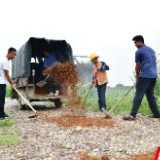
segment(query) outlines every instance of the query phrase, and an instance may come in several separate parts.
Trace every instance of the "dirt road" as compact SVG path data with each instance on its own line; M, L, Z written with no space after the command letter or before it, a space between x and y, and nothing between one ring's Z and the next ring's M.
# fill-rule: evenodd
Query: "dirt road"
M115 160L115 158L121 159L125 159L131 155L143 153L156 150L158 145L160 147L160 121L156 119L149 119L145 116L138 116L137 121L129 122L123 121L121 116L113 117L114 125L113 129L106 126L100 128L92 127L87 127L73 126L69 128L62 127L55 123L50 123L45 120L41 119L27 119L28 116L32 115L32 112L28 110L18 110L18 103L14 100L6 99L6 104L5 108L7 112L11 116L16 120L16 125L12 127L12 130L15 131L18 136L22 138L21 142L15 145L4 146L0 148L0 160L42 160L40 159L48 160L79 160L80 158L78 152L84 152L88 149L90 156L99 157L103 155L108 155L111 160ZM44 109L39 111L43 116L50 117L58 117L66 112L65 106L60 109ZM103 117L102 113L98 112L92 112L88 111L86 116L97 118L101 118Z

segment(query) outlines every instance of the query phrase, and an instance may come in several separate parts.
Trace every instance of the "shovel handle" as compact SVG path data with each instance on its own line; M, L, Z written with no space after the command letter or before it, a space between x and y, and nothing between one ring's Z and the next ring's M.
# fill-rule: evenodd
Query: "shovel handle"
M30 104L27 100L27 99L23 97L21 93L15 88L14 89L17 93L27 104L32 110L34 113L35 111L35 115L37 112Z
M84 101L80 106L83 107L84 106L86 102L90 92L93 86L90 86L89 90L88 91Z
M109 116L111 112L117 107L119 103L123 101L123 100L128 94L132 89L132 87L133 89L136 84L137 83L135 83L127 92L117 103L108 113Z
M44 81L46 82L46 81L50 76L49 74L45 79Z

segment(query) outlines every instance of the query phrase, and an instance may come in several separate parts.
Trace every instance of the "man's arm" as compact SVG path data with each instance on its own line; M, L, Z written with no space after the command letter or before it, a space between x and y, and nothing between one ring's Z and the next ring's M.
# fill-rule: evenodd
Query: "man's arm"
M109 70L109 66L104 62L100 62L102 63L102 66L98 66L98 68L97 69L101 71L108 70Z
M5 76L9 82L12 86L12 88L15 88L15 85L11 79L10 74L9 76L9 71L8 70L4 70L5 74Z
M140 73L140 64L142 63L138 62L137 62L135 67L136 77L136 81L138 81L138 77Z

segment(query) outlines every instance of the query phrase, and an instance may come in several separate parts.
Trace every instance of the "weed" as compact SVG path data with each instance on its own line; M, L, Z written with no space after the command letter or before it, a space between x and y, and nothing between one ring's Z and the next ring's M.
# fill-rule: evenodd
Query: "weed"
M20 142L20 139L14 132L10 131L10 126L11 128L14 124L15 126L15 120L14 122L13 118L8 118L8 119L1 121L0 122L0 146L5 145L12 144L16 144L19 140Z

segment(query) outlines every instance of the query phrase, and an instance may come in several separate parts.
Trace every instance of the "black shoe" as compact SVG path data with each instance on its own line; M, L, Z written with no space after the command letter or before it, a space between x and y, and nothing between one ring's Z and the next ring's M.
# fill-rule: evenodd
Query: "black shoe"
M10 116L6 114L2 117L9 118Z
M0 120L5 120L5 117L0 117Z
M104 111L100 108L97 110L102 112Z

